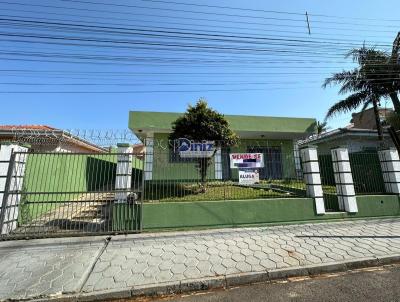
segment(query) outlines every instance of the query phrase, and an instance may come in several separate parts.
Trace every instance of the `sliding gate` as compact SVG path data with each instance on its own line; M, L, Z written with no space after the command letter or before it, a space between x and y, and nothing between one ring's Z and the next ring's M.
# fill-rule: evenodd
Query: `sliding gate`
M136 232L140 231L141 222L142 186L142 162L133 153L47 153L13 152L8 165L4 188L2 192L0 202L1 210L0 215L1 239L8 239L99 234Z

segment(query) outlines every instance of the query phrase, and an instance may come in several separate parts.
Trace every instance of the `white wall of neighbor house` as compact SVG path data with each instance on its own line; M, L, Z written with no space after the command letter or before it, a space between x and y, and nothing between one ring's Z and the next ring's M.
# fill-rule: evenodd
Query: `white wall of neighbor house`
M25 173L25 165L28 155L26 154L17 154L15 157L14 165L10 167L10 161L12 152L25 152L29 149L16 145L0 145L0 229L0 233L5 234L9 233L17 227L17 223L19 211L19 203L21 196L20 192L22 189L24 173ZM7 180L8 173L11 168L11 178L7 184ZM6 195L6 190L10 191L12 192ZM8 188L5 187L8 185Z
M373 137L364 138L352 137L344 137L340 138L337 138L333 140L324 142L317 143L318 149L318 153L322 155L329 154L331 153L331 149L335 148L339 146L345 146L350 153L361 152L368 150L375 149L379 149L380 143L377 138ZM394 146L390 140L385 140L385 143L390 146Z

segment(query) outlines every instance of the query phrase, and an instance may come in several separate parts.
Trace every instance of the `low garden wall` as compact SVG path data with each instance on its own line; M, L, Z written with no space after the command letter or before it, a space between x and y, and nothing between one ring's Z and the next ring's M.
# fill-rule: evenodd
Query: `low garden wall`
M315 214L313 198L289 198L242 200L228 201L188 202L145 203L143 206L143 230L147 231L167 229L180 229L229 227L275 223L305 222L318 220L323 221L327 221L337 219L348 219L387 216L400 216L400 201L398 196L394 195L366 195L362 196L357 196L357 201L359 212L355 214L350 214L345 212L320 215Z

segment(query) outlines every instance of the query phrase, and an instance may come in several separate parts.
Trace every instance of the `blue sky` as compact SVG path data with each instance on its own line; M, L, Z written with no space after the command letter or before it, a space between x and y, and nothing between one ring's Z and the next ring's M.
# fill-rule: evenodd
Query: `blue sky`
M321 89L322 80L332 72L353 67L351 61L341 58L350 45L377 45L388 50L400 26L397 1L240 1L175 1L188 4L199 4L204 6L179 5L156 2L117 0L107 6L98 1L45 1L14 0L0 3L0 18L3 25L0 38L0 124L44 124L67 129L126 129L129 110L162 111L184 111L187 105L201 98L206 98L211 106L223 113L236 114L323 118L329 106L338 99L337 88ZM10 37L9 34L51 35L103 39L128 39L135 41L181 43L178 39L151 38L127 35L64 31L45 27L10 24L9 19L68 23L152 30L177 28L190 32L235 34L243 36L294 39L313 41L330 41L329 47L302 48L291 48L300 52L287 55L260 53L203 52L204 48L198 52L145 49L134 46L127 48L121 44L105 47L57 44L52 40L19 37ZM349 113L328 121L332 128L347 124L350 118ZM107 59L92 62L76 57L81 55L100 56ZM304 14L306 10L310 15L311 36L309 36ZM182 43L199 43L203 46L212 45L213 41L199 41L192 39ZM203 5L213 5L243 8L248 10L212 8ZM273 47L285 50L286 46L279 43ZM390 102L383 101L380 106L390 106ZM65 55L74 55L73 59L65 59ZM246 47L259 47L254 44L245 44ZM53 57L61 53L64 57Z

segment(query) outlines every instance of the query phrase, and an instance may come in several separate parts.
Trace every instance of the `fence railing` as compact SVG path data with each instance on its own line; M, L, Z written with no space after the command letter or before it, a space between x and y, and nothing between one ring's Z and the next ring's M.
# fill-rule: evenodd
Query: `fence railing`
M130 218L130 226L123 230L134 231L140 231L140 209L137 205L141 203L142 177L142 162L133 156L131 172L131 184L124 189L116 188L118 156L126 154L114 153L49 153L15 152L16 157L24 155L27 159L24 167L23 186L18 188L15 181L10 181L11 185L6 188L6 194L12 198L18 199L17 215L11 214L18 217L18 228L12 230L13 236L22 237L38 234L42 236L54 234L93 233L100 233L117 232L121 228L117 218L122 215ZM127 207L121 209L116 196L122 192L127 196L126 201ZM21 170L21 163L17 161L10 162L11 169L16 171ZM15 179L19 176L15 175L11 179Z
M144 201L159 202L175 201L226 200L283 197L305 195L305 185L297 170L294 154L277 151L271 156L265 156L264 167L257 169L259 181L252 185L242 185L239 181L239 169L231 169L229 163L229 152L223 150L218 157L215 156L206 161L197 158L180 158L171 150L154 150L152 165L145 165L144 175L148 175L151 171L151 179L146 179L144 190ZM205 176L204 182L202 179L202 172Z
M2 217L2 221L14 221L6 227L5 233L15 237L43 236L73 234L91 234L123 232L137 232L141 230L143 203L157 203L203 201L222 201L233 202L241 200L306 197L306 185L303 179L302 166L298 150L293 150L287 146L243 145L231 149L223 148L206 160L197 158L181 158L175 149L162 142L158 142L149 148L144 146L121 153L117 148L104 148L96 152L15 152L10 163L10 171L2 206L8 207L8 197L12 202L12 211L2 209L1 213L11 217ZM349 155L356 194L386 193L377 152L356 152ZM319 155L318 160L326 211L339 211L336 184L331 155ZM230 166L230 153L262 153L264 157L264 166L256 169L257 181L251 184L240 183L239 170ZM17 159L24 158L24 162Z
M381 166L378 155L378 154L375 150L370 152L362 152L350 153L349 155L355 190L356 194L380 194L385 193L385 188Z

